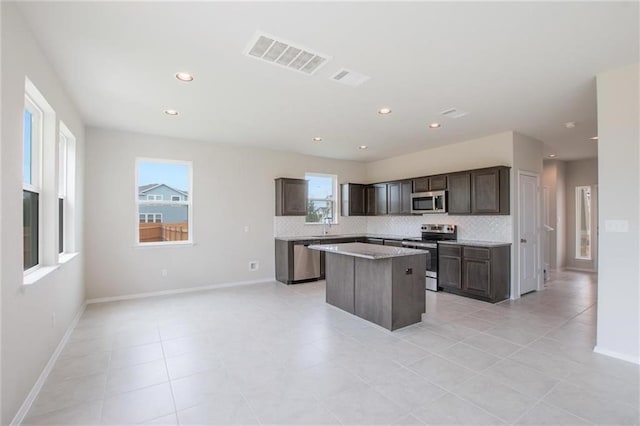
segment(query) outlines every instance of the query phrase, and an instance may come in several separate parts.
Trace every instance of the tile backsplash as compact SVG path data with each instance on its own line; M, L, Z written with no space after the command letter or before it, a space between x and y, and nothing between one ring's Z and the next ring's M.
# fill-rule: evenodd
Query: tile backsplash
M423 223L446 224L454 224L458 226L458 239L465 240L474 240L498 242L512 242L512 216L452 216L445 214L431 214L420 216L404 216L340 217L339 224L331 226L329 234L375 234L413 236L420 236L420 227ZM297 236L307 236L318 235L322 233L322 225L306 225L303 217L297 217L275 216L274 221L274 237Z

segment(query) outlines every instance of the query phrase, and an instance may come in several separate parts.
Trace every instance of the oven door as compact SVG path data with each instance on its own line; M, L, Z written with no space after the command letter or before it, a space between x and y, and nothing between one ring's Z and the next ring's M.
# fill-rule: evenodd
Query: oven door
M404 247L422 250L426 253L426 287L428 290L437 291L437 282L438 260L437 244L435 243L404 241L401 243Z

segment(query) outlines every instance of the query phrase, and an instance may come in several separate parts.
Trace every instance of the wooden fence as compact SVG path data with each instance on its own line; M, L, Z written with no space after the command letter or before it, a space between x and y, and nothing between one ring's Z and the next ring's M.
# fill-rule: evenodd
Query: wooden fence
M184 241L184 240L188 240L188 222L181 222L179 223L139 223L139 236L140 242Z

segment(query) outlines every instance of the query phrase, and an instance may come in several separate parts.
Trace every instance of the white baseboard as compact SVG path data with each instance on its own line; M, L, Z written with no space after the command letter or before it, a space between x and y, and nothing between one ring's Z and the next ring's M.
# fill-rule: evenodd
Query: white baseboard
M61 340L38 378L16 414L10 424L12 426L21 424L32 405L35 401L45 382L52 370L57 360L70 337L85 309L87 304L83 303L78 312L67 328L67 329Z
M614 358L640 365L640 358L631 356L617 352L601 348L597 346L592 350L596 353Z
M233 282L185 288L159 291L153 292L139 293L127 295L97 298L89 299L85 303L90 304L128 300L153 297L178 294L224 288L256 284L260 284L270 282L274 282L275 278L265 279Z

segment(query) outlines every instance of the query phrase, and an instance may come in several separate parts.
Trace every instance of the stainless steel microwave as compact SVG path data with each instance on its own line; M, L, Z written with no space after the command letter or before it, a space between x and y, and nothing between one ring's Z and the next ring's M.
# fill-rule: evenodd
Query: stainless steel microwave
M446 191L435 191L431 192L411 193L411 213L415 214L434 213L447 213Z

